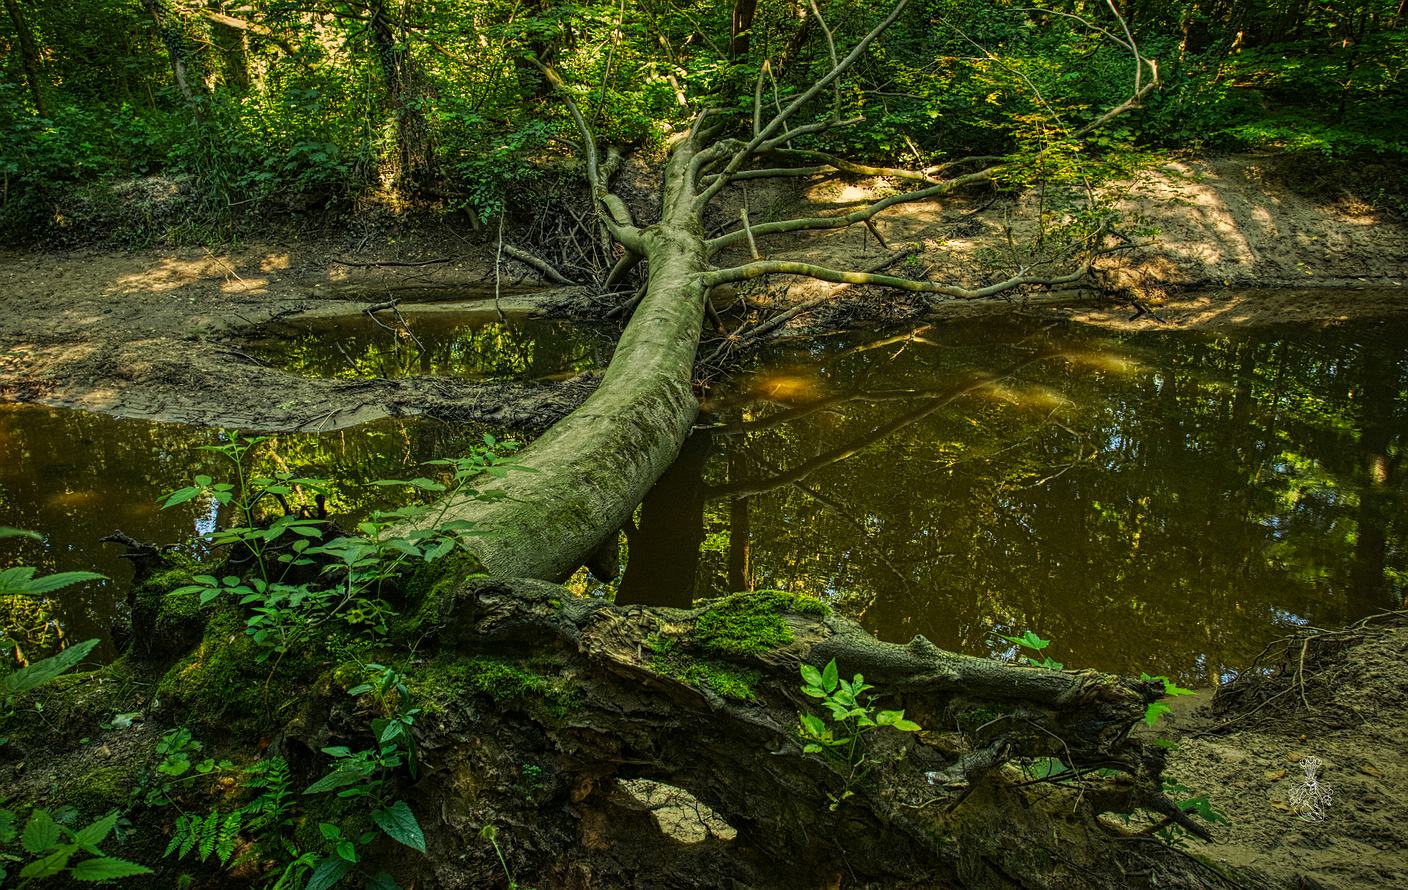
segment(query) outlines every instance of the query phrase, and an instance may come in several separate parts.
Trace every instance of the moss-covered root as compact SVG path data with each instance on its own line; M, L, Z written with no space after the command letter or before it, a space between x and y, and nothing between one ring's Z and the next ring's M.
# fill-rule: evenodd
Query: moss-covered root
M945 653L921 639L904 646L877 641L812 598L774 591L732 595L691 610L629 608L573 598L551 584L481 578L444 597L422 641L422 686L437 699L426 720L465 742L436 741L434 758L458 777L513 773L503 748L533 740L525 756L539 764L547 751L559 799L542 802L541 834L518 821L544 862L584 862L596 875L672 867L668 841L640 835L638 820L627 818L615 779L648 779L683 791L739 830L736 839L709 849L718 870L747 887L813 886L845 874L877 886L930 886L958 882L977 858L994 886L1020 880L1036 886L1128 887L1127 876L1091 866L1131 855L1099 827L1093 801L1146 806L1160 779L1157 758L1127 731L1140 719L1148 691L1140 684L1102 675L1017 667ZM798 730L799 713L831 720L830 712L800 691L799 663L824 664L834 656L845 677L864 672L880 708L904 709L925 731L906 733L876 728L855 751L808 753ZM1083 789L1030 788L1026 765L1059 758L1072 773L1114 767L1119 777L1085 779ZM1052 833L1074 841L1063 862L1016 855ZM1001 832L964 802L977 798L1013 816L1021 829ZM474 805L458 797L444 806L461 811ZM461 782L485 795L484 782ZM563 835L590 841L562 845Z

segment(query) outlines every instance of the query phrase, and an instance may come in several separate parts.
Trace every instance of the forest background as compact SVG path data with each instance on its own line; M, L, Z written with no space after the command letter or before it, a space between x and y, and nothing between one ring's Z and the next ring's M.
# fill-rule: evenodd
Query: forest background
M822 24L807 2L552 2L548 0L254 0L222 3L197 0L6 0L0 27L0 240L60 245L96 234L129 245L222 243L274 218L294 219L378 204L466 215L473 226L547 206L557 189L581 187L581 175L568 164L577 137L566 108L534 63L557 69L605 143L650 156L704 97L749 114L765 63L764 105L812 83L829 65L822 33L861 34L874 10L854 1L826 4ZM1408 151L1408 20L1402 0L1126 0L1117 7L1146 56L1159 60L1162 85L1136 114L1080 136L1080 126L1127 95L1130 54L1101 30L1120 27L1101 2L1062 0L1034 10L1021 4L929 0L907 13L841 85L842 113L865 121L818 135L802 146L862 160L924 166L974 154L1006 156L1002 187L1060 179L1064 169L1123 171L1156 149L1289 152L1308 161L1295 167L1307 191L1363 169L1366 156L1397 166ZM1401 211L1402 173L1386 176L1376 163L1365 198L1391 212Z

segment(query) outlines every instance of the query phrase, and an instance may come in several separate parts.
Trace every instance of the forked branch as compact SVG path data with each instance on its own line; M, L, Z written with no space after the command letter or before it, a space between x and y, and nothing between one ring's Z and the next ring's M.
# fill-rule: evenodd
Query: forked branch
M602 219L612 237L629 251L639 254L644 253L642 233L634 223L624 201L608 189L594 133L559 75L552 69L530 56L529 61L537 67L562 99L582 139L582 151L589 186L596 202L605 212Z

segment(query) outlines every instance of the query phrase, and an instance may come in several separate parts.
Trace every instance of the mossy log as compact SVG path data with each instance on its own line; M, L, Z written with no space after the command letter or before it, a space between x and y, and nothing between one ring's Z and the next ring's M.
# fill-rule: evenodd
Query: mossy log
M1153 684L1087 671L1052 671L945 653L920 636L906 646L878 642L853 622L831 615L815 599L774 592L739 595L692 610L629 608L569 597L555 585L481 579L439 599L422 619L429 660L422 755L426 773L420 805L445 817L434 843L458 850L488 821L510 834L509 861L518 879L536 886L773 887L854 886L1138 887L1164 880L1178 886L1233 886L1183 854L1149 839L1130 839L1100 820L1101 812L1144 810L1188 821L1161 793L1162 750L1130 734L1160 690ZM866 737L864 776L849 783L836 759L804 752L797 715L822 712L800 691L799 664L822 666L834 657L844 676L862 672L884 708L903 708L923 732L877 731ZM641 781L663 784L737 833L687 844L652 821L651 811L626 789ZM462 861L427 878L434 886L455 887L490 880L491 862L470 878ZM1059 760L1074 781L1038 784L1023 766L1045 758ZM525 796L517 774L530 764L536 789Z
M701 219L688 186L693 141L685 140L672 154L666 169L665 218L639 233L639 247L649 259L647 292L622 335L598 388L582 405L543 434L513 461L524 468L499 479L478 479L475 486L496 499L461 498L453 502L445 519L470 520L489 534L467 540L468 546L494 576L562 580L585 562L626 522L632 511L675 458L698 414L698 402L692 387L692 373L703 319L705 251Z

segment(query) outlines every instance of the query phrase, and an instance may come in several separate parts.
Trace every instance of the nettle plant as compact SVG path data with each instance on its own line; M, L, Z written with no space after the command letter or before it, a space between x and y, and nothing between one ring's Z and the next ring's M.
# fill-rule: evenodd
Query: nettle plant
M406 801L396 796L389 778L404 765L414 779L417 771L416 750L411 728L420 709L414 706L403 675L389 667L371 663L372 679L347 690L354 697L373 695L379 699L385 715L370 721L375 744L372 748L357 750L344 746L325 747L321 750L336 762L332 770L306 789L304 794L336 793L338 797L351 802L359 801L370 810L371 822L386 836L425 855L427 849L423 829ZM336 885L362 864L362 849L377 839L377 831L348 832L346 826L331 822L319 822L319 829L328 847L328 854L308 862L311 872L306 888L327 888ZM395 887L395 883L384 873L370 874L368 886Z
M235 482L216 482L208 475L195 476L194 484L171 492L162 504L165 509L205 497L233 511L233 524L209 536L208 545L231 550L227 567L243 565L244 571L220 576L202 574L172 593L198 593L202 606L222 596L233 596L247 609L246 632L261 647L260 660L284 654L334 621L355 633L385 634L395 612L383 597L383 587L418 562L434 562L464 544L465 538L479 533L470 521L445 519L452 504L465 498L491 498L499 493L478 491L467 483L477 475L501 476L520 467L505 460L518 446L487 434L467 455L425 462L442 478L380 479L372 486L405 488L439 497L438 505L414 504L376 512L356 525L356 534L338 534L323 509L329 482L285 472L265 476L251 471L253 453L268 437L244 437L233 433L225 443L201 447L224 457L234 468Z
M40 687L79 665L99 643L99 639L91 639L66 647L53 656L32 661L16 669L12 660L0 666L0 716L9 715L14 708L16 698ZM41 600L58 591L82 582L107 579L103 574L83 571L73 571L37 576L35 568L28 566L0 567L0 597L21 597ZM44 540L37 532L0 526L0 539L17 538ZM18 647L5 628L0 628L0 649L8 649L17 655ZM7 742L0 737L0 746Z
M814 714L799 714L799 732L804 740L804 753L822 753L837 765L844 781L840 795L829 794L832 811L854 794L854 786L864 778L872 761L863 740L866 735L885 727L902 732L920 732L921 726L905 718L903 710L878 710L868 702L873 686L865 683L862 674L856 674L850 682L840 677L834 658L821 671L809 664L800 665L803 694L822 701L831 723Z

